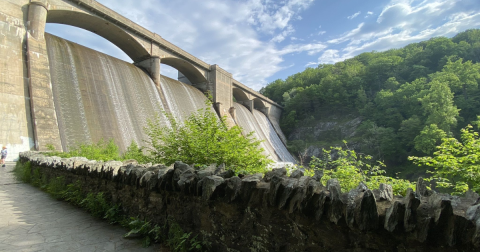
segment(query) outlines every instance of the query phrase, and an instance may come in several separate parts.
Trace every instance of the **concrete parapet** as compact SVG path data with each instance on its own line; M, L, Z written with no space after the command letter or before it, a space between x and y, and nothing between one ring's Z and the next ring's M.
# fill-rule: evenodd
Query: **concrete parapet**
M168 218L173 218L185 232L190 232L211 243L211 251L477 251L480 247L480 207L478 194L470 192L463 198L426 190L413 191L409 189L405 197L393 195L391 185L381 185L378 189L368 188L363 184L347 193L342 193L339 182L334 179L330 180L326 186L319 182L323 174L317 173L312 177L305 177L302 170L294 171L289 178L285 168L275 169L267 173L238 177L225 171L223 166L211 166L201 171L179 161L169 167L162 165L149 166L132 163L126 164L116 161L102 162L78 158L46 157L35 152L25 152L20 155L21 162L31 161L32 172L37 169L44 180L63 176L65 183L80 181L85 192L102 192L115 203L120 204L129 215L151 220L153 224L164 225Z

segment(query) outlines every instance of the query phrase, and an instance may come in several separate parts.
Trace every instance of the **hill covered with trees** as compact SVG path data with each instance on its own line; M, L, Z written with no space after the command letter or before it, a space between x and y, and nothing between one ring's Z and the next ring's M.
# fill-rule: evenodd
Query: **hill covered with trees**
M480 115L480 91L478 85L480 81L480 29L466 30L452 38L440 37L383 52L368 52L335 64L322 64L315 68L309 68L284 80L276 80L260 90L260 92L285 107L281 121L281 126L289 141L289 149L297 154L312 146L323 148L333 145L341 145L342 140L347 140L357 151L372 155L378 160L382 160L395 171L402 171L412 166L407 157L412 155L419 156L431 154L444 137L459 137L460 130ZM327 134L314 134L314 128L323 122L331 122L338 125L345 121L353 122L347 118L356 118L358 123L354 125L352 134L346 134L334 128ZM309 128L312 132L298 135L298 131L308 131Z

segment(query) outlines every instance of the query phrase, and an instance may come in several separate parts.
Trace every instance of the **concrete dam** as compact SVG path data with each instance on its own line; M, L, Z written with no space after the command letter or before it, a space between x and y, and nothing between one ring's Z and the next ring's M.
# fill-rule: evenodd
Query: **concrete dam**
M91 143L102 139L114 139L120 149L125 150L132 141L141 144L146 137L143 130L146 125L147 119L160 115L165 127L170 124L169 120L161 111L169 111L178 122L185 120L190 114L202 108L208 109L206 103L207 97L195 87L161 75L159 88L157 88L150 77L143 71L134 65L63 39L47 33L45 35L50 65L53 95L63 150L68 150L80 143ZM276 133L268 118L262 113L255 109L251 112L245 106L234 103L238 115L235 122L242 127L245 134L254 131L255 138L263 141L261 145L267 155L277 162L295 162L292 158Z
M231 74L215 64L211 65L202 61L162 38L93 0L1 0L0 5L0 72L0 95L9 99L0 99L0 111L5 120L0 127L0 144L9 147L9 160L16 160L19 152L31 150L46 150L48 145L52 145L58 150L67 151L79 143L89 143L113 138L122 151L133 141L141 145L145 135L143 130L147 120L164 111L171 113L176 121L182 121L200 108L205 108L206 94L210 94L214 100L211 108L220 116L225 116L230 126L237 125L242 126L244 134L255 131L254 136L262 142L264 153L277 162L296 162L285 147L286 140L278 124L282 109L279 105L234 79ZM132 59L133 63L126 62L44 32L46 23L55 23L75 26L95 33L111 42L122 50ZM160 75L161 63L179 70L179 81ZM166 126L170 123L166 118L162 118Z

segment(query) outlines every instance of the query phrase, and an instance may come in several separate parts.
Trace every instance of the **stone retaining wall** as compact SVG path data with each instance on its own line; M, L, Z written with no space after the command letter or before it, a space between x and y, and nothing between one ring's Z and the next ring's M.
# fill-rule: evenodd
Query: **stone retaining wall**
M325 187L319 181L321 174L310 177L303 176L303 172L297 171L287 178L285 169L276 169L263 176L259 174L239 178L220 167L212 166L200 171L180 162L168 167L162 165L144 166L133 163L127 164L118 161L100 162L79 158L62 159L58 157L47 157L34 152L20 153L20 162L31 161L32 169L39 169L42 175L48 178L63 176L67 184L79 180L87 192L104 192L114 203L119 203L129 215L148 219L161 226L169 218L175 219L185 231L197 234L211 242L213 251L430 251L478 251L480 246L480 211L479 196L474 193L467 193L466 197L456 197L427 190L422 180L418 183L416 192L410 189L405 197L393 196L391 186L383 184L380 189L371 190L362 184L348 193L342 194L337 180L330 180Z

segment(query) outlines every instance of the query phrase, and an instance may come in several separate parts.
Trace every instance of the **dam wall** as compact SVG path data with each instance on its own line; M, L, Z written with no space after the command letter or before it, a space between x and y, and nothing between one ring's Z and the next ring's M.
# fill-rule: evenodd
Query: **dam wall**
M84 193L103 193L111 202L122 205L122 210L129 215L163 226L168 219L176 221L186 233L192 232L192 237L198 234L199 240L208 241L211 245L209 251L286 251L290 252L319 251L478 251L480 247L480 200L478 194L470 192L464 197L441 194L427 189L421 178L418 182L416 192L409 188L404 196L393 196L391 186L383 184L378 188L368 188L362 184L347 193L342 193L338 181L332 178L325 186L319 182L323 174L317 173L312 177L303 176L303 171L297 170L287 177L285 168L275 169L270 172L242 177L233 176L221 167L211 166L199 171L179 161L169 167L161 165L145 166L114 161L100 162L79 158L46 157L36 152L25 152L20 155L21 162L31 162L31 171L40 174L42 180L47 182L54 178L62 177L65 184L79 182Z
M211 94L215 111L221 116L226 116L229 127L237 124L232 116L234 95L264 113L284 144L285 139L278 125L282 107L232 78L231 74L217 65L210 65L110 9L93 0L1 0L0 5L0 81L0 146L7 146L9 153L7 160L16 160L20 151L37 150L46 150L51 146L60 151L67 151L77 144L95 142L101 139L114 139L123 151L132 140L140 143L144 137L143 129L146 119L164 110L174 115L177 120L182 120L198 108L204 107L205 93ZM113 43L126 53L135 63L130 64L45 33L46 22L75 26L95 33ZM175 81L159 75L161 63L174 67L187 79L191 85L180 85ZM271 141L268 137L259 140Z
M112 138L123 152L134 141L141 146L146 138L144 130L148 120L160 116L164 127L172 124L163 112L171 113L176 123L181 123L191 115L201 109L214 109L207 106L207 98L203 92L193 86L161 75L157 86L152 80L142 69L134 65L47 33L45 33L53 95L59 132L63 150L67 151L81 143L95 143L102 139L107 140ZM234 123L244 128L245 135L254 130L254 138L262 141L261 147L265 150L265 154L278 163L285 162L295 162L276 132L272 124L266 115L255 109L250 111L242 105L234 104L238 115Z
M30 0L2 0L0 4L0 107L0 145L7 147L9 154L6 159L10 161L18 157L18 152L29 150L34 147L34 137L30 105L30 97L28 85L27 62L26 31L27 11L26 7Z

